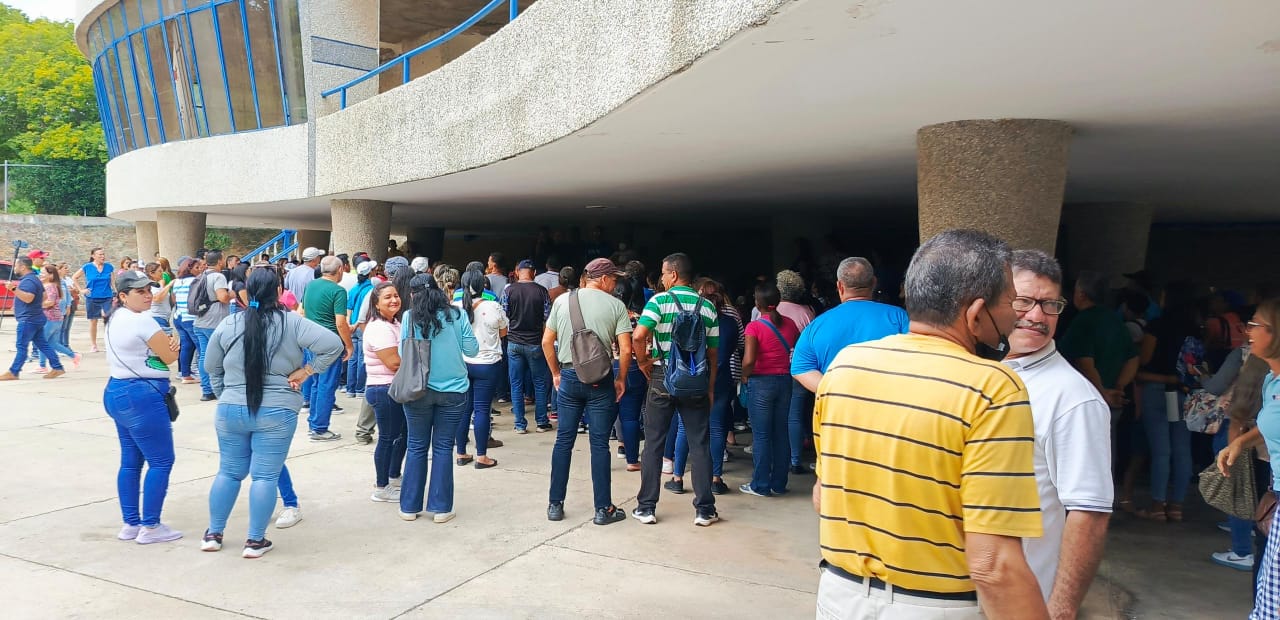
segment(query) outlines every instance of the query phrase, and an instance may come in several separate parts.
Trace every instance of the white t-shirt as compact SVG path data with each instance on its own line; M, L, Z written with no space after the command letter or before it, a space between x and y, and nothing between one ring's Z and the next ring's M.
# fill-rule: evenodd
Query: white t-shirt
M1110 409L1096 389L1057 352L1051 341L1042 351L1026 357L1005 361L1023 380L1028 389L1034 422L1035 436L1034 467L1040 500L1044 535L1040 538L1023 539L1026 557L1047 601L1056 576L1067 511L1111 512L1114 493L1111 470Z
M168 367L149 349L148 340L162 330L150 310L138 313L122 307L112 313L105 329L106 351L110 377L120 379L167 379L171 376Z
M339 283L349 294L357 283L357 274L350 272L345 272L342 277Z
M502 358L502 348L500 330L509 328L509 320L500 304L494 301L485 300L475 307L472 328L479 345L479 353L474 357L464 357L464 362L472 364L492 364L500 362Z

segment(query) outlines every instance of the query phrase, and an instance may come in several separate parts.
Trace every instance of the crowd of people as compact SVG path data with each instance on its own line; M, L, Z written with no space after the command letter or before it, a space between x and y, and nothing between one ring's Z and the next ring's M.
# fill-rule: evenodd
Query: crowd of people
M17 357L1 380L17 379L33 346L46 379L64 374L59 355L80 363L65 337L79 297L85 300L93 352L101 319L110 374L103 405L118 427L122 456L117 485L124 524L118 538L149 545L183 536L160 520L173 458L171 366L176 363L180 384L200 385L202 401L215 401L221 463L209 493L209 522L200 547L218 552L243 479L250 478L248 535L241 555L256 559L274 548L266 528L294 526L303 516L285 461L301 415L313 442L341 440L329 427L342 393L360 404L354 440L374 446L371 501L397 504L400 519L454 520L454 467L493 468L495 402L511 402L512 434L554 432L546 518L563 520L574 444L584 434L589 447L595 525L627 520L611 496L611 440L627 471L640 473L633 519L654 525L662 492L693 493L693 524L707 527L720 520L715 497L734 492L722 475L738 432L750 432L751 473L736 489L755 498L789 494L797 476L811 476L823 567L817 599L818 617L1074 617L1097 569L1113 507L1150 521L1179 521L1197 453L1185 413L1189 400L1220 396L1224 418L1200 458L1230 473L1241 458L1253 461L1259 494L1276 487L1265 454L1280 445L1280 341L1274 340L1280 302L1174 283L1157 290L1146 273L1132 273L1118 290L1107 275L1085 271L1067 283L1057 260L1042 251L1017 250L982 232L952 229L924 242L913 256L899 290L903 307L892 304L871 260L848 256L831 267L832 293L819 295L812 265L758 278L747 296L734 299L725 283L698 273L689 255L669 254L651 272L631 253L592 236L568 266L553 253L569 247L554 235L541 235L532 256L509 267L499 252L462 268L405 256L393 244L387 261L306 247L298 257L252 262L206 250L176 261L109 264L100 248L72 275L37 250L16 263ZM1257 618L1277 618L1280 589L1280 538L1234 515L1223 524L1233 544L1212 561L1257 574ZM1151 504L1135 506L1134 486L1145 462L1150 468Z

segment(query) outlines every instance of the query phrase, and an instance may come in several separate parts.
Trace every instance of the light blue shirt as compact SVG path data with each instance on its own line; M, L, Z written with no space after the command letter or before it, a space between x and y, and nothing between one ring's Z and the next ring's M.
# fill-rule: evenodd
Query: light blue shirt
M1257 424L1266 444L1269 453L1272 457L1274 462L1276 455L1280 455L1280 378L1273 373L1268 373L1265 378L1262 399L1262 405L1257 420ZM1273 467L1273 490L1280 491L1280 467Z
M798 375L814 370L825 372L838 353L847 346L876 340L889 336L908 333L909 320L905 311L898 307L867 300L845 302L819 316L803 330L794 350L791 367L791 375Z
M440 392L467 392L470 386L467 366L462 356L475 357L479 352L479 344L469 323L461 312L451 309L455 314L452 321L446 319L445 313L441 312L437 315L442 325L442 330L430 338L432 343L428 388ZM412 316L412 311L405 311L402 320L402 337L422 336ZM399 351L402 357L404 353L402 339Z

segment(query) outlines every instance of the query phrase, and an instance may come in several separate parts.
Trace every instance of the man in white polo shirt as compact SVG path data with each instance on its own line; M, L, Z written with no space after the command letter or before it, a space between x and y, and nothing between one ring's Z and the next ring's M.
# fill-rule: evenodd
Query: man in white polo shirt
M1074 618L1100 564L1113 498L1110 445L1110 409L1095 387L1057 351L1053 337L1066 302L1061 293L1062 271L1055 258L1037 250L1015 251L1012 264L1016 294L1013 306L1018 318L1010 338L1010 353L1004 362L1016 372L1028 388L1034 422L1035 445L1034 470L1040 497L1044 534L1042 538L1023 539L1027 560L1039 583L1052 618Z

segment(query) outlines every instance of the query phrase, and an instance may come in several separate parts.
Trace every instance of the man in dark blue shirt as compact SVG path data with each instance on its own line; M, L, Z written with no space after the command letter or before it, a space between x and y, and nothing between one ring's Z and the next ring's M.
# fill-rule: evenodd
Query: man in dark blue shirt
M45 338L43 329L47 320L43 312L44 288L33 268L33 260L26 257L19 257L13 268L13 273L21 278L18 282L8 281L5 286L15 295L13 309L15 318L18 323L16 345L18 351L10 370L0 375L0 381L16 380L27 358L30 347L33 342L38 350L49 360L53 369L45 375L45 379L56 378L66 374L57 355Z

